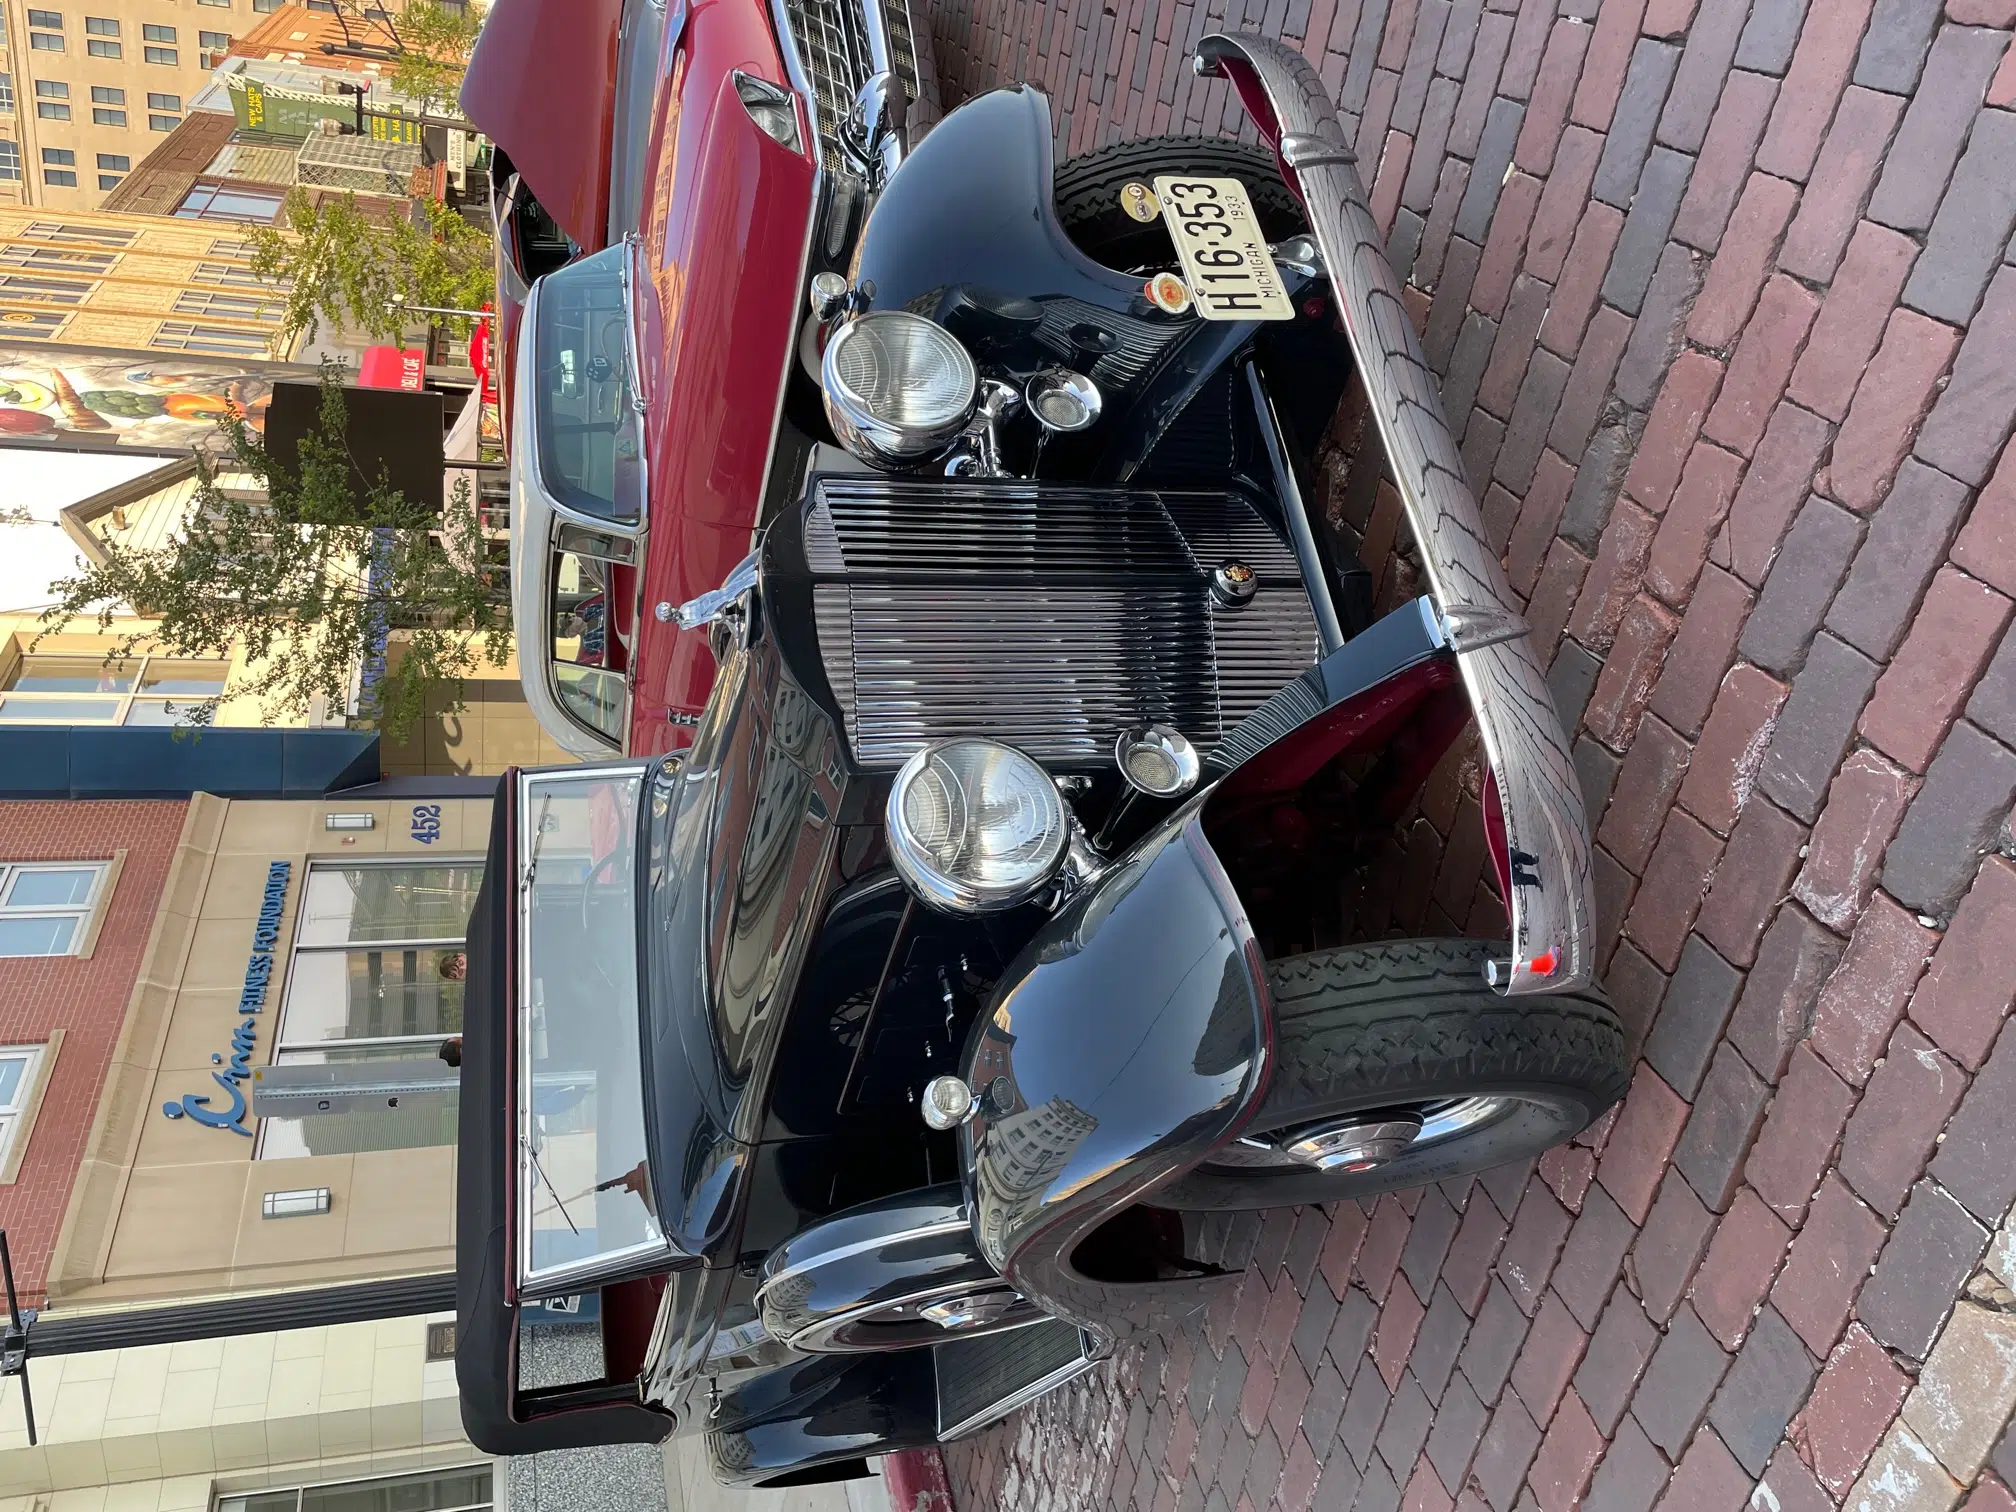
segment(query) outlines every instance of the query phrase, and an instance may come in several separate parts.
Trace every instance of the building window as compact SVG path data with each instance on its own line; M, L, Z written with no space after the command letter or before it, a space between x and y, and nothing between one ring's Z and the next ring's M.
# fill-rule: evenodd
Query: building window
M64 39L61 35L42 32L30 32L31 50L62 53L66 50Z
M0 308L0 336L49 341L59 334L70 318L67 312L13 310Z
M232 0L196 0L199 5L217 8L229 8Z
M123 176L115 174L98 174L97 179L98 188L102 191L108 191L116 188L123 180Z
M14 1158L16 1141L20 1138L36 1087L47 1047L40 1045L0 1047L0 1166L6 1166ZM60 954L68 952L22 952L37 954Z
M92 112L94 124L103 126L124 127L128 125L127 112L122 109L95 107Z
M14 96L11 73L7 72L0 72L0 111L11 111L14 107Z
M39 241L76 242L115 248L130 247L138 233L132 230L88 224L32 221L16 234L20 237ZM17 249L0 249L0 262L5 262L5 252Z
M225 262L200 262L194 269L191 282L241 288L256 288L267 287L264 281L258 278L249 267Z
M271 356L269 337L260 333L234 328L209 326L188 322L162 322L151 344L154 348L247 357Z
M179 66L179 57L176 49L168 47L147 46L143 49L145 61L150 64L166 66Z
M41 161L46 166L75 166L75 152L71 149L46 147L41 150Z
M489 1512L493 1506L491 1467L479 1465L368 1480L310 1486L294 1490L265 1491L225 1496L217 1503L217 1512L387 1512Z
M466 928L484 868L479 860L312 864L302 896L275 1057L280 1065L431 1058L446 1038L462 1033ZM262 1120L259 1155L266 1159L439 1145L455 1141L456 1100L452 1093L400 1111L375 1110Z
M86 17L86 34L115 38L121 36L121 24L117 19L94 17Z
M232 39L229 33L210 31L199 31L199 45L206 50L222 52L229 48Z
M27 10L28 24L31 28L42 28L54 30L63 30L65 22L61 13L35 9Z
M131 163L130 156L126 154L101 153L96 153L96 165L100 170L123 173L130 171Z
M191 188L174 212L177 217L271 223L279 212L283 197L281 191L256 188L241 184L199 184Z
M103 86L92 86L91 95L94 104L123 106L126 102L125 92L122 88Z
M0 863L0 956L57 956L75 954L108 870L108 862L54 861L29 863ZM4 1086L7 1070L0 1066L0 1086Z
M173 132L180 123L182 118L178 116L157 114L150 114L148 118L150 129L154 131L164 133Z
M146 41L172 44L178 42L177 29L171 26L148 23L143 25L143 36Z
M225 689L230 669L225 661L145 656L108 662L92 656L25 655L0 696L0 724L25 724L158 726L191 723L197 711L214 705Z
M0 181L19 181L22 177L21 157L18 143L7 139L0 139Z
M40 99L67 99L69 95L69 85L65 82L37 79L35 83L35 94Z
M44 269L79 274L102 274L109 271L117 260L115 254L11 245L0 249L0 268Z
M252 0L252 11L256 14L267 14L276 11L282 0Z
M230 320L271 321L279 314L279 305L272 300L251 296L185 290L177 295L173 308L175 313L214 317Z
M67 279L45 278L15 274L0 274L0 299L16 302L69 305L80 305L93 287L90 282Z
M181 97L177 94L149 92L147 98L149 109L154 110L179 112L183 109Z
M45 119L66 121L71 119L71 108L66 104L46 100L37 102L36 114L38 118Z
M77 175L73 170L57 169L44 169L44 180L46 185L53 187L77 187Z
M90 56L99 58L116 59L123 59L123 43L90 37L87 41L87 51Z

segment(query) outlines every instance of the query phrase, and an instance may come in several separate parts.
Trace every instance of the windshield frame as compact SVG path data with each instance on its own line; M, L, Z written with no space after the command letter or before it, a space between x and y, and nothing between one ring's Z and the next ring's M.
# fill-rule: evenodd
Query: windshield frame
M650 484L648 449L648 405L637 333L638 317L636 290L641 243L631 236L619 244L575 260L539 278L532 287L521 322L523 351L522 400L527 413L526 440L538 486L559 512L590 527L630 535L641 529L648 511ZM622 421L635 436L635 502L632 511L606 513L583 502L588 497L563 477L555 476L542 408L547 400L540 383L541 364L555 334L545 312L546 301L553 297L552 281L579 274L587 263L604 261L612 265L620 296L622 331L622 363L627 372L620 401ZM621 511L621 503L611 500L610 510Z
M532 907L539 833L536 815L540 796L572 784L628 779L635 782L631 927L633 952L641 942L643 927L640 903L648 884L645 837L648 813L648 782L654 763L641 759L519 772L514 796L517 841L512 854L514 927L518 943L512 976L514 995L511 1014L510 1097L511 1129L509 1199L515 1292L521 1301L567 1293L627 1276L664 1270L684 1257L674 1242L665 1213L655 1215L659 1237L596 1251L588 1256L543 1266L534 1265L532 1212L546 1174L536 1160L531 1087L534 1068ZM644 1063L645 995L641 977L636 984L634 1005L639 1103L636 1114L643 1142L650 1202L657 1203L657 1159L648 1099L649 1075ZM641 954L633 959L633 971L641 968Z

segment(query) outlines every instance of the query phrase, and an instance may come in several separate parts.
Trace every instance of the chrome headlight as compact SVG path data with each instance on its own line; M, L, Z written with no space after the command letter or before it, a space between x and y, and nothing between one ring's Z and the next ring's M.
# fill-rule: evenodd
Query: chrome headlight
M956 338L935 322L903 311L868 313L840 327L830 337L821 362L826 412L840 440L859 457L880 465L906 465L928 460L948 447L966 427L978 395L978 375L971 358Z
M947 912L972 914L1004 910L1027 901L1056 875L1065 858L1070 831L1062 799L1047 773L1033 759L1010 747L984 739L964 738L932 744L912 756L896 774L887 806L887 837L894 865L911 889L923 902Z

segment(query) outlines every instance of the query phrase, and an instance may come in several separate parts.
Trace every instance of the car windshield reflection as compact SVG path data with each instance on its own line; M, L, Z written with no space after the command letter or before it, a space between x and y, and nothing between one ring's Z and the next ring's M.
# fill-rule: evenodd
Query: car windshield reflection
M623 260L630 252L621 244L556 271L544 280L537 308L535 402L540 476L548 492L564 506L591 517L622 523L636 523L643 508L642 427L634 402L636 377L630 370L628 312L624 293Z
M519 1014L520 1276L528 1286L607 1272L666 1245L650 1188L640 1061L636 920L636 834L641 768L531 776L521 796L521 927L524 941Z

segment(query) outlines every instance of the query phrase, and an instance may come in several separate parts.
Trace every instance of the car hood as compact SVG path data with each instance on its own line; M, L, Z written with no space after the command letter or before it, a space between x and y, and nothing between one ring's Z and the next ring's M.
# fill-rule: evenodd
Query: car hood
M467 71L460 97L465 116L503 149L555 221L585 250L606 246L623 0L494 0Z

